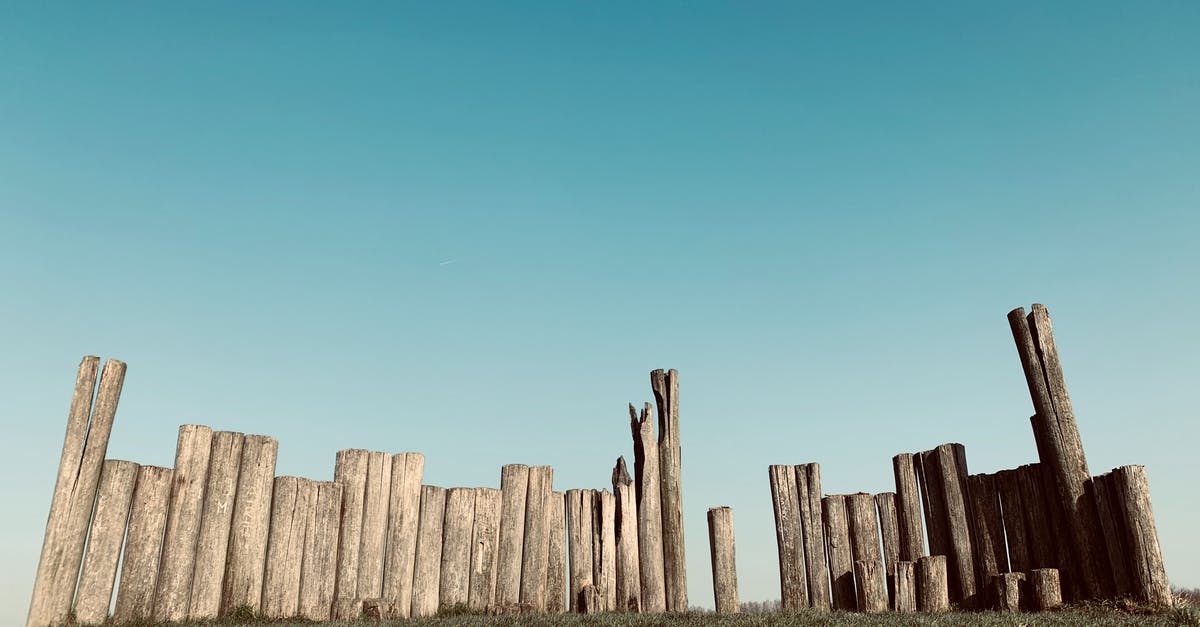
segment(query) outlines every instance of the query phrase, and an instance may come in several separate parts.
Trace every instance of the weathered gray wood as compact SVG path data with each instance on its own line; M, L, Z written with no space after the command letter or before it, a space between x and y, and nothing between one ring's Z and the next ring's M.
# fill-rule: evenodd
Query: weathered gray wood
M125 535L138 467L136 463L118 460L106 460L103 465L96 506L82 567L81 577L75 603L75 617L79 624L102 624L108 616L122 545Z
M882 591L884 610L887 604L886 574L883 567L883 560L880 547L880 532L875 501L872 495L867 493L858 493L845 496L847 519L850 536L852 569L854 573L856 590L865 590L873 596L876 590ZM860 611L869 611L859 602L863 599L856 595L856 605ZM859 575L877 577L878 581L863 581L859 579ZM867 566L860 571L857 566L857 562L864 562ZM871 596L867 600L871 603L870 607L874 608L875 597Z
M768 470L773 505L780 578L781 606L784 611L795 611L808 607L808 587L804 566L804 538L801 526L800 505L797 491L796 468L790 465L769 465Z
M613 611L616 606L616 504L614 495L606 489L594 492L593 514L594 518L593 539L594 547L593 562L594 580L602 596L602 601L605 611Z
M334 480L343 485L342 507L340 519L339 544L333 618L344 620L350 617L337 613L341 611L358 611L353 602L357 595L359 564L362 539L362 528L368 467L371 452L361 449L344 449L336 452L334 475Z
M1123 512L1121 512L1111 473L1107 473L1092 478L1087 487L1095 501L1114 583L1114 594L1119 597L1134 595L1134 588L1129 567L1128 547L1125 538L1126 533L1123 526Z
M842 495L829 495L821 500L824 526L824 534L827 542L832 594L832 605L834 609L855 610L856 603L851 542L846 509L846 498Z
M309 523L314 511L317 487L315 483L307 479L292 477L277 477L274 481L270 529L268 535L267 554L263 583L262 614L270 618L281 618L292 617L298 614L301 583L301 569Z
M976 597L978 587L966 482L966 469L964 447L960 444L941 444L936 448L923 454L926 459L925 468L927 480L931 487L931 502L940 501L946 540L950 601L968 608L974 608L978 601ZM929 481L929 476L936 473L937 481Z
M884 569L886 574L887 590L890 608L895 606L895 579L899 557L900 544L899 535L899 526L896 494L892 492L883 492L875 495L875 503L879 516L879 524L883 547Z
M222 586L226 566L230 533L239 472L245 436L239 432L219 431L213 434L200 528L198 535L189 607L189 619L215 618L220 610Z
M1059 569L1049 568L1034 569L1029 572L1030 605L1034 611L1046 611L1059 608L1062 604L1062 593Z
M623 457L619 457L613 472L612 481L616 505L615 518L616 540L616 605L612 610L626 612L641 612L636 497L633 481L629 475Z
M389 502L387 555L383 583L383 598L390 601L397 618L409 617L411 606L413 568L417 536L424 457L421 453L407 452L393 455L391 461L392 472ZM489 572L490 581L488 595L490 604L494 589L494 567Z
M260 611L271 508L273 481L279 443L273 438L262 435L246 435L244 441L232 519L225 578L222 588L222 613L228 614L242 607L248 607L254 611Z
M299 614L309 620L326 621L330 619L336 584L336 569L343 486L336 482L316 482L314 504L310 511L305 536L298 606Z
M582 614L598 614L604 611L602 594L598 587L593 584L589 583L584 585L580 593L580 599L578 605L578 612Z
M947 561L945 556L940 555L924 556L918 559L916 568L917 582L917 606L919 612L935 612L946 611L950 607L949 603L947 579Z
M735 544L732 509L725 506L708 509L707 515L714 591L715 609L718 614L739 613L736 566Z
M898 612L908 613L917 611L917 592L916 563L911 561L900 561L897 565L897 572L895 580L895 596L894 609Z
M480 488L475 491L474 518L472 528L468 606L473 610L485 610L495 602L496 563L499 537L500 516L502 495L500 490L489 488Z
M810 463L795 466L801 526L804 538L805 568L808 584L808 597L810 606L819 610L827 610L831 607L830 588L830 576L822 511L822 491L819 464Z
M509 606L518 604L520 600L520 587L529 476L529 467L523 464L510 464L502 467L501 478L502 502L495 602L500 605Z
M548 504L548 516L549 526L548 537L547 588L546 604L547 613L565 613L568 607L565 517L565 495L561 492L552 492Z
M1010 571L1004 537L1003 521L998 494L994 481L994 476L990 474L969 475L967 484L970 503L970 510L973 520L975 559L978 582L993 581L993 576ZM985 607L988 603L986 599L982 599L980 605Z
M1027 603L1024 598L1025 582L1025 574L1018 572L1009 572L1001 574L992 574L991 578L996 609L1001 612L1019 612Z
M366 477L363 502L363 513L356 585L356 596L365 599L381 598L382 593L384 565L386 555L387 526L391 485L392 455L384 452L372 451L368 455Z
M1135 597L1138 601L1152 605L1168 607L1172 605L1171 589L1165 571L1153 513L1147 476L1144 466L1130 465L1117 468L1112 471L1113 482L1123 516L1123 526L1130 565L1131 576Z
M206 482L212 443L212 429L201 425L182 425L179 429L172 486L155 600L154 617L160 621L181 621L188 616L195 556L203 507L204 487Z
M1005 537L1009 560L1009 572L1022 572L1030 570L1031 564L1025 519L1024 506L1021 495L1020 477L1017 470L1007 469L996 473L994 482L1000 497Z
M422 487L417 545L415 552L411 616L416 617L435 615L439 606L440 572L446 490L440 487L426 485Z
M674 612L687 612L688 605L681 477L681 457L679 411L679 391L678 372L673 369L666 371L660 369L651 372L651 382L658 409L659 462L661 492L662 528L666 601L667 610Z
M542 612L546 610L546 594L549 554L548 507L552 490L553 469L549 466L534 466L529 468L524 527L520 587L520 598L522 605L531 611Z
M944 489L941 483L941 474L937 467L936 449L915 454L915 466L922 500L929 555L948 555L951 551L949 531L947 527L948 517L944 500Z
M666 595L662 530L661 489L658 449L654 432L650 403L646 403L639 416L632 403L629 407L635 458L635 482L638 518L638 551L640 566L641 601L643 612L661 612L666 610ZM572 608L580 590L572 584Z
M901 453L893 457L893 466L896 489L896 501L898 512L899 560L914 561L925 554L924 545L924 531L922 523L922 506L918 485L915 455L908 453Z
M138 470L131 506L116 602L113 617L118 622L152 618L155 591L160 559L163 533L165 529L173 469L154 466L141 466Z
M590 490L571 489L566 492L568 552L569 556L569 572L570 608L572 612L583 613L583 591L586 586L593 586L593 545L592 536L593 516L592 511L593 501Z
M448 608L467 604L469 596L471 546L476 496L474 490L467 488L450 488L446 493L445 511L443 525L443 542L440 568L439 607Z
M856 599L858 611L868 613L877 613L886 611L888 607L888 596L884 581L884 566L880 561L872 559L870 560L855 560L854 565L854 570L856 586Z

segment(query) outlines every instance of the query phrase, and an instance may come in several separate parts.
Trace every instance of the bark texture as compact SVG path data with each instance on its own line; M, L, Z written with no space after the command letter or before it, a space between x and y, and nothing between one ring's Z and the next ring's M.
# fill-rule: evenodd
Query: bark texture
M1029 572L1029 582L1031 600L1030 605L1035 611L1045 611L1059 608L1062 604L1062 596L1060 575L1058 569L1046 568L1044 569L1034 569Z
M888 607L888 597L884 581L884 566L879 560L856 560L854 564L855 579L857 585L856 594L858 611L868 613L878 613L886 611Z
M949 610L949 603L947 580L947 561L945 556L941 555L921 557L917 562L916 572L917 576L917 603L918 611L925 612L937 612Z

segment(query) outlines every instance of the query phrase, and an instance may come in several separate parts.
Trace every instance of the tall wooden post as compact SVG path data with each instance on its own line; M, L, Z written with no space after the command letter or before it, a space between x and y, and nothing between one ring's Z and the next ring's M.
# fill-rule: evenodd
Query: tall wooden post
M822 511L822 492L819 463L809 463L795 467L801 524L804 537L805 569L808 582L808 597L811 608L822 610L830 609L830 576L829 563L826 556L826 537Z
M651 382L658 408L659 434L659 449L664 567L667 611L686 612L688 607L681 479L681 457L679 411L679 393L678 372L673 369L665 372L661 369L651 372Z
M546 608L546 591L548 572L549 549L548 508L553 480L553 469L549 466L534 466L529 468L524 525L520 584L519 592L522 605L535 612L544 612Z
M218 431L213 434L200 528L198 537L189 607L189 619L215 618L219 613L239 473L245 437L241 432Z
M396 453L391 457L391 487L389 500L387 534L388 538L383 583L383 597L391 603L394 611L399 618L409 617L413 583L413 568L418 529L421 489L423 474L424 456L418 452ZM494 569L491 586L494 590ZM489 605L492 592L489 592Z
M152 618L155 588L159 569L163 533L165 528L172 475L172 469L154 466L141 466L138 470L132 501L116 602L113 617L115 622L122 622Z
M710 508L707 513L714 589L715 609L718 614L738 613L739 609L736 570L735 545L732 510L728 507Z
M370 452L363 449L345 449L336 452L334 475L334 480L343 486L342 509L340 519L336 584L333 618L338 619L358 618L341 614L345 611L351 611L357 592L364 506Z
M445 509L443 525L443 540L440 569L439 607L448 608L467 604L469 596L471 546L476 496L474 490L470 488L450 488L446 493Z
M336 571L340 516L343 492L342 484L335 482L316 482L314 500L306 526L298 606L298 613L305 618L315 621L326 621L330 619L336 584Z
M594 491L593 514L593 546L593 567L594 581L600 593L602 606L605 611L613 611L616 606L616 530L615 526L616 516L616 503L614 495L607 490Z
M501 490L489 488L478 488L475 492L474 517L471 542L470 575L468 601L468 607L477 611L485 610L495 602L496 565L502 498Z
M781 605L784 611L795 611L808 607L807 583L804 566L804 540L801 526L800 505L797 490L795 468L789 465L770 465L768 469L773 505L780 577Z
M393 456L385 452L371 451L367 457L367 469L363 500L362 522L355 596L359 598L381 598L386 550L388 513L390 505L391 473L393 465Z
M666 597L662 527L661 492L659 457L651 414L651 405L647 402L639 415L632 404L629 405L635 457L635 483L637 503L641 598L642 608L644 612L661 612L666 610ZM573 594L579 594L573 587Z
M573 489L566 492L567 526L569 565L569 588L570 592L569 603L571 611L577 613L583 613L582 596L584 587L593 585L592 497L590 491L586 490Z
M896 494L892 492L883 492L875 495L875 502L879 515L879 523L883 546L884 570L886 574L889 607L895 608L895 582L900 549L898 511Z
M415 556L411 615L415 617L430 616L435 615L439 607L439 592L443 529L446 495L446 490L440 487L426 485L422 487L418 535Z
M996 472L994 483L1000 496L1005 537L1011 572L1024 572L1032 569L1029 551L1028 532L1025 525L1024 506L1021 496L1021 489L1018 471L1009 469Z
M520 601L520 586L529 475L529 467L522 464L510 464L502 467L501 479L502 501L496 587L496 604L515 607Z
M271 510L271 521L267 544L267 556L263 579L262 615L271 618L287 618L298 615L302 572L302 564L308 527L314 510L317 489L315 483L307 479L285 476L275 478Z
M922 510L914 456L909 453L902 453L893 457L893 466L895 478L899 533L899 559L912 562L924 555L924 532L922 524Z
M222 610L226 615L241 607L248 607L255 612L260 611L271 509L272 493L278 446L276 439L262 435L247 435L243 446L236 498L234 503L225 578L222 588Z
M856 605L860 611L876 611L877 594L882 594L882 609L886 609L887 599L886 574L883 567L883 560L880 548L880 533L876 508L873 496L867 493L858 493L845 496L847 519L851 540L852 570L855 580L856 589L860 594L856 594ZM872 577L872 581L865 581L861 577Z
M821 500L825 532L828 548L833 607L842 610L854 610L857 604L855 594L852 549L846 509L846 498L842 495L829 495Z
M1010 571L1005 543L1003 522L998 494L992 474L977 474L969 476L967 483L972 524L975 534L973 542L977 572L977 579L980 583L993 581L994 576ZM987 600L983 599L979 606L988 606Z
M615 518L617 552L616 571L616 604L613 611L632 612L641 612L640 583L638 545L636 496L633 481L629 474L623 457L619 457L613 471L612 480L616 505Z
M1111 568L1115 596L1133 596L1135 592L1130 571L1128 550L1123 522L1123 514L1115 488L1112 473L1106 473L1092 478L1088 488L1095 500Z
M108 616L122 545L125 535L138 467L136 463L118 460L106 460L103 466L96 507L86 551L83 561L82 572L75 604L75 619L80 624L102 624Z
M549 530L548 535L548 560L546 608L549 613L563 613L568 609L567 593L566 541L565 524L565 495L561 492L551 492L548 507Z
M1142 602L1169 608L1172 604L1171 590L1163 562L1152 509L1148 482L1144 466L1131 465L1117 468L1112 471L1113 482L1123 516L1122 525L1125 532L1125 542L1130 560L1132 579L1136 599Z
M966 467L964 447L960 444L944 444L922 454L927 482L930 486L931 503L940 503L937 512L945 517L941 520L947 551L950 601L972 608L976 603L977 585L971 524L966 483Z
M212 429L201 425L182 425L179 430L166 530L164 535L160 569L156 593L154 616L158 621L179 621L187 618L188 614L196 548L203 506L204 487L206 482L212 443Z

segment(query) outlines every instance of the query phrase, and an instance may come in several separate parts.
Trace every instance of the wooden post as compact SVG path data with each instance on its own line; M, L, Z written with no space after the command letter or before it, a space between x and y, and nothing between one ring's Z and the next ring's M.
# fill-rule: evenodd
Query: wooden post
M548 535L548 560L546 610L551 613L563 613L568 609L567 593L566 541L565 534L565 498L563 492L551 492L548 507L549 530Z
M857 607L860 612L877 613L888 611L888 596L884 581L884 567L880 561L872 559L870 560L856 560L854 564L854 572L857 585L856 591Z
M917 597L916 562L902 561L897 563L897 572L895 582L895 598L894 609L898 612L910 613L917 611Z
M154 598L172 478L172 469L154 466L141 466L138 470L134 489L116 602L113 617L115 622L121 622L152 618Z
M633 405L629 405L635 457L635 483L637 503L641 598L642 610L648 612L661 612L666 610L666 597L662 527L661 492L658 450L654 433L654 425L651 419L651 405L646 403L639 416ZM572 608L579 592L572 584Z
M1117 597L1133 596L1135 592L1129 567L1129 556L1125 538L1126 533L1123 524L1123 513L1120 508L1111 473L1106 473L1092 478L1087 487L1095 502L1108 555L1114 584L1114 592Z
M789 465L770 465L768 469L773 505L780 577L781 607L784 612L792 612L808 607L808 593L804 565L804 540L801 525L800 509L795 468Z
M595 491L594 516L596 523L594 530L594 544L600 551L593 555L593 566L598 586L603 597L605 611L615 611L617 607L617 584L616 580L617 558L616 535L616 503L615 496L607 490Z
M947 527L947 514L944 499L944 489L941 483L941 474L937 467L936 449L915 454L917 476L921 494L928 542L928 555L948 555L951 550L949 531Z
M1061 581L1058 569L1047 568L1043 569L1034 569L1029 572L1029 577L1031 597L1031 606L1036 611L1045 611L1057 609L1062 605Z
M269 618L289 618L298 615L302 573L301 569L309 523L315 510L316 484L308 479L284 476L275 478L273 492L270 527L267 545L267 555L263 579L262 614Z
M1144 466L1130 465L1117 468L1112 471L1113 482L1122 514L1125 533L1125 545L1128 549L1135 597L1138 601L1157 606L1170 607L1172 603L1171 591L1164 567L1152 509L1147 477Z
M496 567L502 497L501 490L489 488L480 488L475 490L474 518L472 531L468 607L473 610L482 611L493 605L495 597Z
M222 612L228 614L241 607L248 607L255 612L260 611L271 507L273 483L278 447L276 439L262 435L246 435L243 447L229 540L229 553L222 590Z
M391 487L389 499L387 556L383 582L383 597L391 602L394 612L398 618L407 618L410 612L413 583L413 568L417 538L424 456L418 452L396 453L391 458ZM494 592L494 569L488 572L491 578L487 604L491 603Z
M1078 562L1077 556L1073 554L1072 537L1064 508L1060 502L1055 478L1046 465L1041 463L1035 465L1038 471L1034 479L1040 481L1040 493L1042 497L1041 510L1045 519L1040 523L1046 526L1053 555L1049 556L1047 565L1060 567L1064 598L1071 601L1086 599L1088 595L1084 588L1084 582L1077 576L1073 574L1071 565ZM1040 441L1037 444L1040 458L1050 445ZM1030 419L1032 424L1037 424L1039 418L1033 415ZM1106 591L1102 583L1102 597L1110 596ZM1111 589L1111 582L1105 573L1108 589Z
M992 575L995 603L996 609L1002 612L1019 612L1026 603L1023 602L1023 593L1025 586L1025 574L1018 572L1001 573Z
M623 457L619 457L613 472L612 480L616 505L615 517L616 539L616 604L613 610L624 612L641 612L636 496L633 481L630 477Z
M435 615L439 607L439 592L443 529L446 495L446 490L440 487L424 485L422 489L417 543L415 553L411 616L416 617Z
M967 484L970 505L969 510L973 519L975 559L978 581L993 581L993 576L1010 571L1004 538L1004 530L998 493L994 483L994 476L989 474L969 475ZM980 606L987 606L986 600L981 600Z
M604 611L602 595L598 587L588 582L581 590L579 603L578 605L580 614L598 614Z
M367 477L370 452L363 449L345 449L337 451L335 461L334 480L343 486L342 506L340 523L333 618L343 620L352 618L339 611L353 611L353 600L357 595L360 553L362 541L362 528Z
M336 482L316 482L314 501L306 528L298 606L299 615L314 621L326 621L330 619L336 584L336 568L343 486Z
M688 605L681 483L681 457L679 411L679 393L678 372L673 369L665 372L661 369L651 372L651 382L658 408L660 481L661 486L662 530L666 600L667 611L687 612Z
M828 610L830 606L830 574L826 551L826 541L822 511L822 492L819 463L809 463L795 467L801 526L804 538L805 567L808 583L808 597L810 606L819 610Z
M1021 496L1021 488L1018 470L1000 470L995 476L995 483L1000 497L1005 535L1010 567L1009 572L1024 572L1030 570L1031 564L1025 519L1025 508Z
M917 607L920 612L937 612L949 610L949 604L947 580L947 561L944 555L922 556L917 562L916 572L917 576Z
M198 536L189 607L189 619L215 618L219 612L238 478L245 437L241 432L218 431L213 434L200 528Z
M933 450L922 454L926 461L925 468L926 477L931 489L931 503L938 502L943 517L947 555L950 600L970 608L976 605L977 583L966 480L966 468L964 448L961 444L941 444ZM930 476L936 474L936 480Z
M1042 493L1042 468L1040 464L1026 464L1017 468L1021 501L1024 507L1025 528L1030 566L1037 568L1050 567L1058 567L1055 543L1052 533L1053 526Z
M471 547L476 496L474 490L467 488L451 488L446 491L446 495L440 570L439 607L448 608L467 604L469 596Z
M854 572L856 589L865 589L872 595L878 590L882 591L884 610L887 602L886 579L880 547L880 533L874 498L868 493L857 493L845 496L848 527L850 531L852 568ZM860 611L871 611L859 602L863 600L860 593L856 598L856 605ZM859 575L877 577L879 581L861 581ZM866 562L867 567L859 571L856 562ZM869 600L873 609L875 598L871 596Z
M37 571L35 577L27 627L44 627L64 621L69 615L80 571L85 542L110 434L126 370L124 362L110 360L105 363L100 382L100 388L93 405L98 357L86 356L80 364L70 407L59 468Z
M731 508L724 506L709 509L707 514L712 565L715 606L717 614L738 613L740 608L738 600L733 516Z
M524 525L520 586L519 591L522 605L532 611L544 612L546 608L546 594L549 553L548 506L552 490L553 470L551 466L534 466L529 468Z
M924 532L922 522L922 509L916 470L916 461L913 454L903 453L893 456L893 465L896 489L896 499L898 511L899 539L899 560L914 561L925 555L924 546Z
M154 616L157 621L181 621L188 617L196 548L203 506L204 488L206 482L212 443L212 429L201 425L182 425L179 429L172 486L155 600Z
M97 624L105 622L108 616L122 545L124 539L138 467L136 463L118 460L106 460L103 465L97 500L96 509L82 566L82 572L75 604L75 619L80 624Z
M363 512L355 596L361 598L381 598L386 550L388 516L392 475L393 456L387 453L372 451L367 456L367 469L363 501Z
M577 613L583 613L583 587L593 585L592 501L591 493L587 490L572 489L566 492L567 516L567 529L570 582L570 610Z
M529 473L528 466L521 464L510 464L502 467L501 479L502 501L496 587L496 604L506 606L515 606L519 603L524 531Z
M843 610L854 610L857 605L853 573L853 564L851 542L846 509L846 498L842 495L830 495L821 499L825 536L828 544L829 566L831 580L833 608Z
M875 495L875 502L879 515L879 523L883 546L884 569L886 574L888 599L890 608L895 608L895 580L899 558L900 543L899 538L899 526L896 494L892 492L883 492Z

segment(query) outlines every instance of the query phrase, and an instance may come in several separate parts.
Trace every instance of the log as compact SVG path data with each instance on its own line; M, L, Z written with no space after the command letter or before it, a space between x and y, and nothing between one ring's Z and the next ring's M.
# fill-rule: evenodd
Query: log
M75 619L80 624L102 624L108 617L122 545L125 535L138 467L136 463L118 460L106 460L103 465L95 513L83 562L81 577L75 603Z
M154 466L140 466L138 470L131 506L117 597L113 617L115 623L143 619L152 619L154 598L172 478L172 469Z
M888 611L888 595L886 590L883 565L879 560L871 560L856 560L854 564L854 573L857 586L856 595L858 611L868 613L878 613Z
M947 525L948 517L944 500L944 489L941 483L941 474L937 468L936 449L915 454L917 475L922 500L928 544L928 555L944 555L950 554L950 540Z
M1035 611L1045 611L1057 609L1062 606L1062 596L1060 576L1058 569L1045 568L1043 569L1034 569L1029 572L1030 604Z
M189 607L189 618L197 620L216 617L219 612L238 477L245 437L241 432L217 431L213 435L200 528L198 537Z
M846 509L846 498L842 495L829 495L821 500L825 535L828 545L829 571L830 571L833 609L854 610L857 604L853 574L853 564L851 542Z
M918 485L915 456L907 452L893 456L893 466L895 478L899 533L899 559L912 562L924 555L924 529L922 523L922 506Z
M266 560L263 579L262 614L269 618L289 618L298 615L303 559L308 525L315 507L316 485L312 481L301 478L284 476L275 478L273 492L270 527L268 535Z
M638 550L636 494L632 478L630 477L623 457L619 457L613 472L612 481L616 503L615 518L616 540L616 587L614 611L627 612L641 612L640 593L639 559Z
M780 577L781 607L784 612L792 612L808 607L808 588L804 565L804 541L800 517L800 510L795 467L788 465L769 465L768 470L773 505Z
M739 613L736 568L735 544L732 509L726 506L709 509L707 514L714 590L715 609L718 614Z
M1024 512L1025 508L1021 496L1021 488L1018 470L1000 470L995 476L995 483L1000 499L1009 560L1009 572L1024 572L1031 569L1031 561Z
M548 507L549 530L548 535L548 560L546 608L549 613L564 613L568 607L565 525L565 498L563 492L552 492Z
M898 612L910 613L917 611L917 596L916 563L911 561L902 561L897 563L897 572L895 582L895 596L894 609Z
M678 372L673 369L665 372L660 369L651 372L651 382L658 409L658 440L660 472L664 575L667 611L684 612L688 611L688 604L681 482L681 457L679 411L679 391Z
M343 485L342 507L340 518L339 543L333 618L347 621L350 617L339 612L357 612L354 600L357 595L360 553L362 541L362 528L367 476L370 452L362 449L344 449L336 452L334 475L334 480Z
M654 433L654 425L651 419L651 405L646 403L639 416L633 405L629 405L634 448L636 497L637 503L641 598L642 610L648 612L661 612L666 610L666 597L662 527L661 492L658 450ZM572 608L579 590L572 585Z
M212 442L212 429L201 425L183 425L179 428L172 485L153 616L159 621L181 621L188 617L195 558Z
M595 491L593 510L595 525L593 532L594 546L596 551L593 555L594 578L601 595L605 611L614 611L616 607L617 590L616 577L616 505L615 496L607 490Z
M926 452L926 474L938 473L937 481L931 481L931 501L940 501L945 518L943 519L946 540L950 601L973 609L978 603L976 597L978 586L972 539L974 532L971 526L966 480L966 468L964 447L959 443L939 445L936 449Z
M918 559L916 568L917 582L917 607L919 612L939 612L948 610L950 606L948 594L947 575L947 560L942 554L932 556L924 556Z
M466 605L469 597L471 547L476 496L474 490L467 488L450 488L446 493L440 572L439 608L452 608Z
M473 610L482 611L493 605L495 596L496 568L502 494L500 490L489 488L480 488L475 491L474 518L472 528L468 607Z
M900 549L898 511L896 494L892 492L883 492L875 495L875 504L878 511L880 532L882 537L884 566L889 603L888 607L895 608L895 580Z
M99 358L88 356L80 364L72 399L56 483L34 585L27 625L31 627L43 627L66 620L70 612L80 570L88 528L90 523L107 446L126 370L125 363L115 360L106 361L100 377L99 390L93 402Z
M580 593L579 608L578 612L582 614L598 614L604 611L602 594L596 585L589 583L584 585Z
M424 458L421 453L409 452L393 454L391 461L392 479L389 499L387 556L383 582L383 598L389 601L397 618L409 617L413 583L413 568L417 536ZM488 594L490 604L494 589L494 568L488 573L491 578Z
M314 621L326 621L330 619L336 584L336 568L343 486L336 482L316 482L314 502L306 527L298 606L299 615Z
M996 609L1001 612L1018 612L1028 603L1023 599L1025 586L1025 574L1018 572L1008 572L1006 573L992 575L993 593Z
M510 464L502 467L501 480L502 502L495 602L500 605L514 606L520 602L520 588L527 494L529 479L529 467L522 464Z
M795 467L798 500L800 505L800 521L804 538L805 568L808 585L808 597L810 606L819 610L828 610L830 606L830 574L826 551L826 542L822 511L822 493L819 464L809 463Z
M1135 594L1130 571L1128 549L1125 539L1125 531L1123 525L1123 514L1120 509L1111 472L1092 478L1087 487L1096 504L1101 529L1108 554L1114 587L1114 594L1118 597L1131 597Z
M1058 567L1056 555L1056 544L1052 534L1053 526L1050 520L1050 515L1046 510L1045 502L1042 491L1042 473L1040 464L1021 465L1017 470L1021 493L1021 500L1024 507L1024 513L1026 536L1030 566L1035 568Z
M363 513L356 584L356 597L367 599L381 598L382 593L383 577L386 552L388 518L391 485L392 455L384 452L373 451L368 454L366 479L363 502Z
M851 542L851 557L856 589L861 593L864 589L873 595L877 589L882 591L885 610L887 605L886 573L883 568L883 560L880 548L880 534L875 502L872 495L865 493L858 493L845 496L847 519ZM876 611L863 605L861 596L856 596L856 606L861 611ZM877 577L879 581L864 581L858 578L860 574L866 576ZM860 572L856 563L862 561L868 566ZM874 597L870 597L870 608L874 608Z
M435 615L439 607L439 586L446 490L440 487L426 485L422 487L417 544L415 551L411 616L416 617Z
M570 608L572 612L583 613L584 609L583 591L584 587L593 585L592 499L590 491L574 489L566 491L567 529L569 564Z
M1130 465L1113 469L1112 475L1120 511L1123 515L1123 528L1125 532L1125 545L1128 549L1135 600L1155 606L1168 607L1172 605L1171 589L1165 571L1152 509L1147 476L1144 466Z
M967 484L970 503L969 510L973 519L975 559L978 581L993 581L993 577L1002 573L1010 572L1004 538L1004 530L998 493L994 483L994 476L989 474L969 475ZM988 605L986 599L982 599L981 606Z
M244 442L232 518L225 578L222 588L222 613L229 614L242 607L247 607L256 612L260 611L271 508L273 483L278 447L276 439L262 435L247 435Z
M544 612L546 608L546 592L548 575L549 545L548 510L552 490L553 470L551 466L534 466L529 468L524 526L520 586L520 599L523 607L536 612Z

